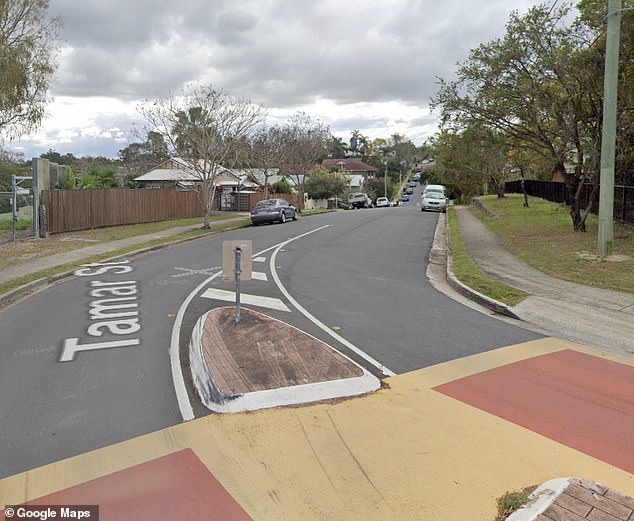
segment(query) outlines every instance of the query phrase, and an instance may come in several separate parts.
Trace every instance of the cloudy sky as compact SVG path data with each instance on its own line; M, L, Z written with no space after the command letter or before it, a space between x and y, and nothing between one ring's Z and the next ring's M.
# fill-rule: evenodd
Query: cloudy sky
M50 0L50 14L63 18L62 43L57 72L50 92L53 101L40 131L8 145L8 149L22 152L27 160L51 149L63 154L117 157L118 151L139 140L132 128L144 124L137 108L142 101L177 92L186 84L197 81L265 105L272 122L283 122L300 109L329 126L332 133L347 142L355 129L372 139L400 133L418 144L437 131L437 123L429 108L429 99L437 92L436 77L453 78L456 63L467 58L469 50L503 34L511 9L522 13L539 0L178 0Z

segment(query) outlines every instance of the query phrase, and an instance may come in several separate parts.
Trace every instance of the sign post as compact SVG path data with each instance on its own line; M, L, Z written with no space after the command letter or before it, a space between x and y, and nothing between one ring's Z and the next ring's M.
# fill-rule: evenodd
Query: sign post
M240 323L240 284L241 280L250 280L252 271L252 241L227 241L223 242L223 279L228 280L234 279L235 283L236 307L235 316L235 322Z

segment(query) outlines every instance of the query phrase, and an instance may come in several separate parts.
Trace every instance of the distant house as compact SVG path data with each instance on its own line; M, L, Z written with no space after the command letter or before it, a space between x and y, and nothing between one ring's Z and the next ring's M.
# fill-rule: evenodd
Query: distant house
M344 174L344 177L348 179L348 186L350 190L354 192L363 191L366 185L366 180L364 176L360 174L354 175Z
M139 188L153 189L170 188L175 188L185 190L200 189L202 186L202 180L189 163L181 158L170 158L162 163L152 170L135 178L135 185ZM219 171L213 183L218 187L229 187L233 186L238 187L240 183L240 178L231 170L224 167L220 167Z
M360 189L367 185L368 180L376 177L377 173L377 169L374 167L366 164L358 159L350 158L344 158L340 159L327 159L322 162L321 167L328 171L335 169L340 171L351 178L350 184L351 188ZM364 182L359 182L361 177Z

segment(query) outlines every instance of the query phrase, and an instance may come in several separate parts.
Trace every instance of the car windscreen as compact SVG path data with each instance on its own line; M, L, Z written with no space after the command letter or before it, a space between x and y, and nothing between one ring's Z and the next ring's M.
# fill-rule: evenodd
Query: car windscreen
M434 192L430 191L430 192L425 193L425 197L429 199L443 199L445 198L442 193L438 192Z
M276 205L276 200L265 200L259 202L255 205L255 209L257 209L274 206Z

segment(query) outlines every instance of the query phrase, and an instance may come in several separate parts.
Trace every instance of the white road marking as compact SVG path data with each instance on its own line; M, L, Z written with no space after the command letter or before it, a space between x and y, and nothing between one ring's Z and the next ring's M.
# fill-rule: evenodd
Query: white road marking
M184 272L170 276L173 278L185 277L186 276L202 274L207 275L211 275L213 271L218 271L222 267L213 267L201 269L193 269L182 267L176 267L173 269L178 270Z
M303 236L299 236L288 240L278 246L273 253L270 260L270 270L273 278L276 284L282 293L292 305L301 313L312 322L329 335L334 338L377 368L383 372L386 376L393 376L397 375L382 364L335 332L320 321L298 303L290 294L282 284L278 275L275 262L276 262L277 253L285 246L289 243Z
M251 278L256 280L267 281L268 281L268 278L266 273L262 272L252 272L251 274Z
M194 419L194 415L185 384L180 359L180 332L185 312L190 303L203 288L212 281L222 275L222 272L217 272L197 286L184 300L177 313L172 331L169 354L173 381L178 404L183 421L188 421ZM266 258L261 256L276 248L276 244L257 253L253 260L255 262L265 262ZM299 236L302 237L313 232L308 232ZM317 231L326 227L325 226L313 231Z
M252 305L272 309L289 312L291 311L280 299L242 293L240 295L240 300L242 304ZM235 302L236 300L235 292L213 288L209 288L200 296L204 298L220 300L228 302Z

